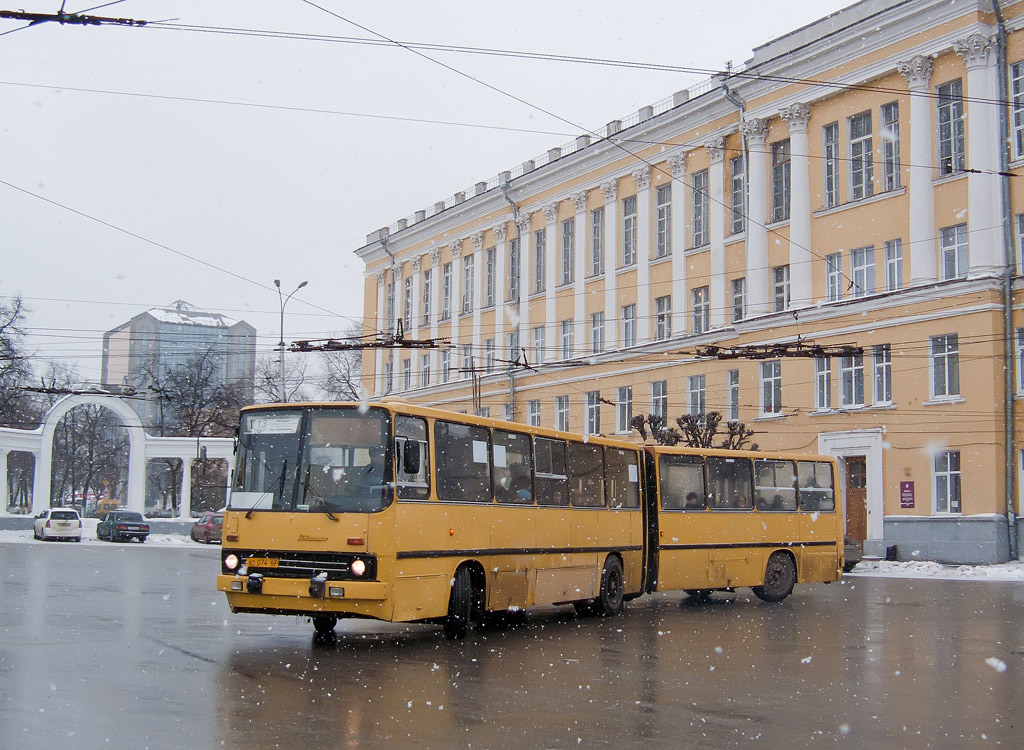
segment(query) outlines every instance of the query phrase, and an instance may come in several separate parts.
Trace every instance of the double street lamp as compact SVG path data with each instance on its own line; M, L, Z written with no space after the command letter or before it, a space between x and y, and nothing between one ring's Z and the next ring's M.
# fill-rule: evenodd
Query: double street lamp
M275 278L274 283L279 295L280 309L280 330L279 353L280 353L279 392L281 402L287 402L287 395L285 383L285 352L284 329L284 317L285 307L293 295L308 284L308 281L303 281L288 295L284 296L281 289L281 281Z

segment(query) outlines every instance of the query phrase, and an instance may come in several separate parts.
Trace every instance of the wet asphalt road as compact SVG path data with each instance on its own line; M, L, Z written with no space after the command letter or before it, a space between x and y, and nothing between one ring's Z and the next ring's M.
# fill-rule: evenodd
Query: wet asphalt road
M445 642L438 628L351 621L341 624L334 642L317 642L308 623L297 618L231 614L214 587L218 548L40 543L0 543L0 748L383 748L764 747L939 748L1024 746L1024 585L1015 583L901 580L852 577L839 584L801 586L781 605L762 604L746 590L694 606L678 593L634 600L620 618L577 620L570 607L539 610L511 629L472 634L465 642Z

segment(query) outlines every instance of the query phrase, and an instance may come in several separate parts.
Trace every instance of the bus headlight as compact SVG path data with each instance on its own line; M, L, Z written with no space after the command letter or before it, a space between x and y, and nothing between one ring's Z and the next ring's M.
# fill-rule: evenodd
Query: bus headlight
M364 575L366 571L366 564L363 560L359 559L355 559L351 564L351 572L356 576L360 577Z
M240 561L237 555L231 553L224 556L223 561L224 566L228 571L235 572L239 566Z

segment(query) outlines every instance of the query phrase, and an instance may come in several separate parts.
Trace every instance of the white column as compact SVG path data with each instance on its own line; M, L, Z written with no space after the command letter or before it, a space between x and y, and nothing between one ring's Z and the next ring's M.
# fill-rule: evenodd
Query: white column
M9 497L8 457L9 453L7 449L0 449L0 515L8 513Z
M767 213L767 159L766 148L768 129L766 119L754 118L742 122L741 127L746 137L749 151L749 178L747 184L748 195L747 208L748 216L746 246L746 282L747 308L751 316L770 312L768 241L766 225Z
M812 277L811 212L809 173L810 167L808 136L809 104L797 103L783 109L780 114L789 126L791 157L791 201L789 261L791 290L790 307L808 306L813 303Z
M462 239L453 239L450 245L450 249L452 261L452 284L450 344L453 349L450 360L453 373L461 366L461 343L459 339L459 324L462 308L461 286L462 272Z
M672 218L671 240L672 254L672 331L676 336L688 331L687 318L688 298L686 284L686 261L685 257L686 243L686 195L688 191L688 184L686 180L686 152L680 152L669 157L667 161L673 177L671 212Z
M178 509L178 518L189 518L191 514L191 493L192 463L195 456L189 455L184 455L180 457L182 464L182 478L180 498Z
M587 241L587 191L583 190L573 195L572 200L575 209L574 258L574 302L573 307L574 333L574 354L590 351L586 344L585 305L585 280L588 264Z
M473 307L472 318L473 335L472 336L473 356L482 362L481 327L482 308L483 298L482 280L484 260L484 255L482 251L483 239L483 232L476 232L472 237L473 254L474 258L473 264L472 293L472 303Z
M421 257L418 256L411 261L411 288L412 302L410 312L412 320L406 322L407 334L411 335L415 333L419 338L419 330L422 326L422 309L420 289L421 279Z
M430 323L430 338L437 340L440 312L440 293L441 283L440 248L435 246L428 253L431 263L431 269L432 281L430 293L430 307L432 312ZM430 353L431 361L431 370L434 375L434 382L440 383L440 349L432 349Z
M633 171L632 175L637 185L637 312L637 343L644 343L651 340L651 319L652 313L650 296L651 214L650 167L644 166Z
M704 145L710 157L709 180L709 215L710 275L709 285L710 299L710 324L712 328L725 326L727 322L726 265L724 240L725 232L725 167L724 152L725 140L723 136L718 136Z
M377 332L384 332L386 324L386 282L387 274L385 270L381 270L376 273L377 287L377 304L376 327ZM375 381L374 390L376 394L385 394L386 384L384 378L384 357L385 353L383 349L379 348L375 352Z
M936 229L934 207L932 137L932 111L934 106L930 88L932 65L931 59L920 55L907 62L898 63L897 69L906 78L910 92L910 112L909 207L910 285L923 284L934 281L937 277Z
M617 301L617 283L616 271L618 264L621 233L618 226L617 218L618 212L617 183L614 179L602 184L601 188L605 203L605 231L606 235L604 271L605 297L604 301L605 319L605 347L609 350L618 348L618 336L621 326Z
M556 346L556 336L558 328L555 289L557 281L557 271L561 245L558 230L558 205L557 202L550 204L543 209L547 227L545 277L545 360L558 359L559 351Z
M995 275L1002 272L1006 261L1003 243L999 172L1000 168L997 108L998 84L996 74L996 36L975 33L962 40L955 42L954 49L964 61L967 69L967 161L972 171L968 177L968 218L970 275Z
M521 350L529 351L531 331L530 324L530 307L529 298L531 291L531 278L530 271L533 254L531 249L533 241L530 213L520 213L516 220L516 227L519 234L520 245L519 256L519 291L518 320Z
M507 268L507 238L506 224L502 222L492 228L496 243L495 272L495 312L494 316L495 324L496 351L503 351L507 350L504 333L506 326L506 299L508 295L509 280ZM496 354L496 358L503 359L502 355Z

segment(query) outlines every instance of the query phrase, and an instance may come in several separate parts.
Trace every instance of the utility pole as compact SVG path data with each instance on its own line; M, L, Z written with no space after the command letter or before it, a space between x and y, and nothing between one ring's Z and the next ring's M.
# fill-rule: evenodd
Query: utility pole
M281 283L279 279L275 279L274 283L279 295L280 309L280 336L279 345L280 365L279 376L280 380L279 385L279 393L281 403L287 403L287 393L285 385L285 352L284 329L284 317L285 307L293 295L308 284L308 281L301 282L291 293L284 297L281 288Z

